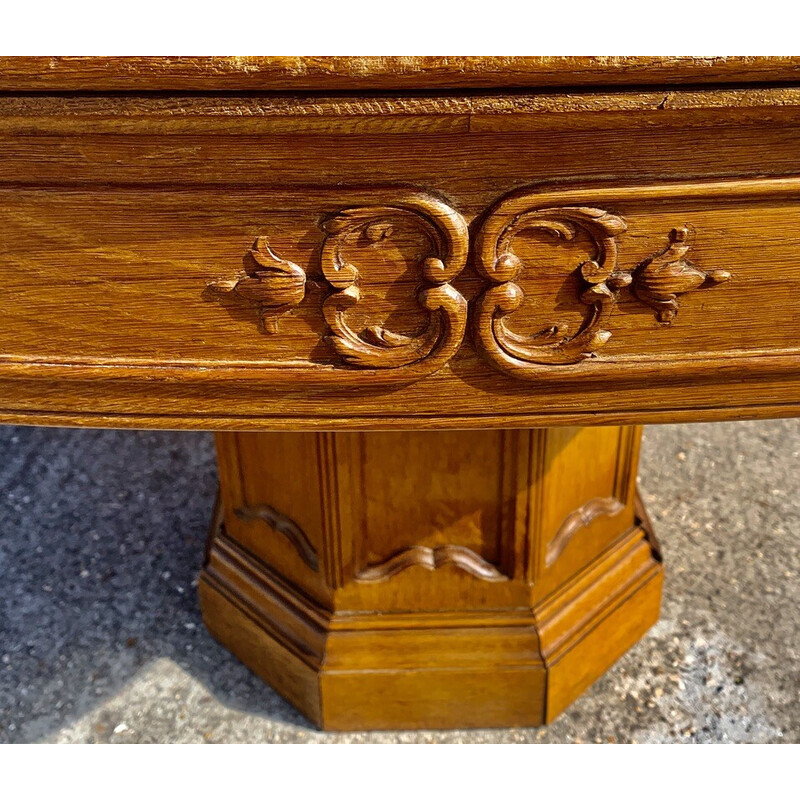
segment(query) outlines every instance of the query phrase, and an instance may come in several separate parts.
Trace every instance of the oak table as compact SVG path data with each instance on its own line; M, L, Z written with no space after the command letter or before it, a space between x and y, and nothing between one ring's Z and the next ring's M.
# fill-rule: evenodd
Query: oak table
M554 718L641 636L658 618L663 574L658 545L635 488L642 423L800 415L800 59L789 58L266 58L0 58L0 422L28 424L215 429L221 490L199 586L204 617L212 634L319 726L332 729L539 725Z

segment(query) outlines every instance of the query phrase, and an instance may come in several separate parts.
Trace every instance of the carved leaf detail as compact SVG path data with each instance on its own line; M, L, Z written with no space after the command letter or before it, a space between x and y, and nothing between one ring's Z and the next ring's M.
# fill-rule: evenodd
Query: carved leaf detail
M684 227L671 230L670 242L666 249L641 263L634 272L632 290L638 299L655 309L658 321L666 325L671 324L679 309L678 297L682 294L709 285L725 282L731 278L731 273L725 270L702 271L685 258L689 248L690 230Z
M208 287L212 294L222 299L228 299L255 306L258 310L261 323L265 332L272 333L277 332L277 318L297 305L304 299L306 276L304 270L295 263L279 258L271 249L266 238L262 236L256 239L251 249L247 251L243 259L244 271L234 279L214 282Z
M473 576L486 581L494 582L507 581L507 577L498 571L495 567L473 551L466 547L458 545L446 545L434 548L415 546L402 550L379 563L368 567L360 572L356 578L359 582L382 582L413 566L418 566L433 571L447 565L453 565Z

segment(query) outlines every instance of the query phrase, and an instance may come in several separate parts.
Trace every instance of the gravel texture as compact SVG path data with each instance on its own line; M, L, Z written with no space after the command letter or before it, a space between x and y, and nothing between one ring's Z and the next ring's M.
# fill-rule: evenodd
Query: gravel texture
M662 619L653 630L548 729L326 735L317 731L206 633L199 615L194 588L216 484L212 438L204 433L90 431L0 427L0 742L766 742L800 742L800 528L800 422L788 421L650 427L645 432L640 484L664 549L667 569Z

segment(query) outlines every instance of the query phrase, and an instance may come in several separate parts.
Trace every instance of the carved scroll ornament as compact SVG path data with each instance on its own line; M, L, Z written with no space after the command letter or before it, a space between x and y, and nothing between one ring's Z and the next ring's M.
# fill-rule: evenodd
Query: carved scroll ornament
M626 289L639 301L653 308L661 325L670 325L678 312L680 295L729 280L732 274L722 269L704 271L688 260L690 230L686 227L673 228L668 246L637 265L619 266L619 240L629 227L621 215L592 205L538 205L543 195L525 191L504 197L483 220L474 239L474 266L487 283L473 303L471 323L476 349L495 367L520 379L535 379L547 371L596 357L611 337L610 319L621 292ZM325 337L339 360L334 364L313 363L301 368L305 382L365 384L403 383L434 374L458 351L464 339L468 315L467 299L451 284L466 266L470 247L468 226L461 214L442 201L423 193L388 195L379 202L341 209L320 221L323 237L319 251L319 270L326 294L321 310L328 329ZM427 316L421 331L409 336L376 324L356 331L349 312L363 301L362 278L356 263L366 247L379 246L400 228L417 230L425 244L413 267L418 277L416 300ZM588 240L590 255L575 267L578 290L574 301L584 309L584 316L574 333L558 320L533 334L520 334L511 324L525 297L519 278L525 269L535 273L536 264L526 263L514 250L520 232L538 230L560 241ZM305 297L307 276L302 268L276 254L262 235L244 256L244 272L232 280L214 282L208 287L214 296L256 306L265 332L276 332L279 317L295 308ZM275 364L287 381L298 367L284 368ZM576 196L573 191L553 198Z
M322 272L333 290L324 302L323 313L331 332L328 340L346 364L357 367L380 369L407 367L424 361L427 373L437 369L453 356L461 344L466 329L467 301L450 283L465 266L468 253L468 228L462 216L446 204L426 196L408 196L386 206L368 206L346 209L321 223L326 234L321 253ZM348 242L361 236L376 244L392 235L393 224L400 220L409 221L427 237L431 250L418 265L421 279L417 294L418 304L428 312L428 325L418 336L407 336L395 333L381 326L371 326L360 332L353 330L347 322L347 311L361 301L358 268L346 259L343 253Z
M541 375L541 366L570 365L596 356L612 335L606 326L622 289L628 287L635 298L655 309L658 322L669 325L677 314L679 295L698 288L727 281L732 275L724 270L702 271L685 258L689 245L689 230L685 227L673 229L668 247L635 267L621 269L618 263L618 237L628 229L621 216L599 208L580 206L533 208L537 194L516 194L500 202L485 220L477 235L475 247L476 267L489 284L477 298L472 323L476 347L494 366L518 378L533 379ZM522 304L525 295L517 280L525 266L514 250L514 239L522 230L538 229L563 241L572 241L581 232L587 235L593 250L590 259L578 264L579 300L586 308L586 314L577 331L570 335L565 325L557 322L531 335L522 335L509 328L509 320Z
M466 266L469 247L469 232L464 218L446 203L424 194L391 196L385 203L346 208L324 219L320 224L324 234L319 259L328 294L323 303L322 312L329 329L326 339L340 358L339 369L326 369L310 364L316 377L329 382L341 382L345 366L359 371L374 370L383 374L369 378L370 383L414 380L436 372L457 352L464 338L467 320L467 301L450 283ZM427 323L422 331L411 336L394 332L381 325L372 325L361 331L353 330L346 313L362 300L361 276L356 265L346 254L359 252L353 245L376 245L390 237L398 224L409 224L421 233L427 242L427 251L416 264L419 282L416 292L417 302L427 313ZM271 249L266 237L261 236L244 256L245 271L234 279L212 282L208 287L209 294L219 299L256 306L265 333L277 332L277 318L301 303L305 295L306 274L298 265L282 258Z
M497 365L512 369L530 364L572 364L588 358L612 336L603 326L615 301L617 291L631 282L631 274L617 270L617 251L616 236L626 230L626 224L620 217L599 209L587 207L564 207L528 210L507 219L497 233L494 225L485 225L477 240L477 269L492 283L477 300L474 327L477 343L486 356ZM523 291L516 281L524 265L513 251L513 239L524 229L540 229L562 240L574 239L579 229L589 234L594 250L594 257L579 266L581 284L580 301L588 307L588 313L578 331L569 337L564 325L558 324L530 336L522 336L509 330L506 318L519 308L524 297Z

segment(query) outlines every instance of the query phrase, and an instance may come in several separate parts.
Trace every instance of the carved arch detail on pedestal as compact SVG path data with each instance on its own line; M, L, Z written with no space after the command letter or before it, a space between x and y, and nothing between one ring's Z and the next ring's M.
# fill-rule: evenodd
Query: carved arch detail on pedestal
M430 571L434 571L446 565L451 565L476 578L491 582L500 582L509 580L508 576L502 574L495 566L467 547L459 545L449 544L433 548L422 546L411 546L396 553L379 563L370 565L356 575L356 581L364 583L385 581L413 566L418 566Z

